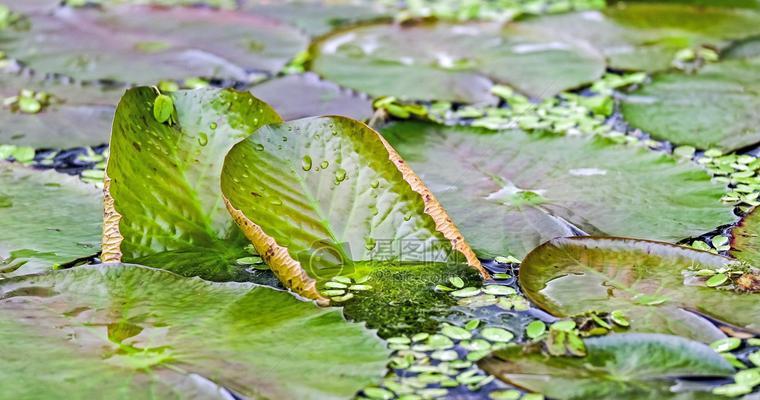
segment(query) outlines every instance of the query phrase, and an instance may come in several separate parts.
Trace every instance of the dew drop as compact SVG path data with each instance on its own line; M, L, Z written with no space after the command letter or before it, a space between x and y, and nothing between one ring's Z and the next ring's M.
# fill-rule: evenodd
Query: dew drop
M270 202L270 204L277 206L281 205L283 204L281 200L279 199L272 199Z
M404 215L403 219L406 221L407 221L411 220L412 216L412 214L410 213L408 213Z
M341 168L339 168L335 173L335 178L338 183L342 182L343 181L347 178L347 173L345 169Z
M329 162L327 161L323 161L320 163L320 167L323 169L325 169L329 166Z
M312 166L312 158L309 156L307 155L303 157L302 162L302 169L305 171L307 171L311 170Z
M258 151L262 151L264 150L264 146L262 144L258 143L256 144L255 144L254 148Z
M365 246L366 250L370 251L374 249L376 245L376 241L374 238L370 237L366 237L365 240Z
M217 128L217 124L216 122L212 122L209 126L210 129L215 130Z
M371 182L371 187L374 188L378 188L380 184L379 180L375 180Z
M199 145L204 146L206 146L208 143L208 136L206 133L202 132L199 134L198 141Z

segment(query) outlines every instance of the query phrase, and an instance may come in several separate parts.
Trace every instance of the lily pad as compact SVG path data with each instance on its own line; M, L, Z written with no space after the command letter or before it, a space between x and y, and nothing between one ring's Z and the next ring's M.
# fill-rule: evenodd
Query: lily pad
M230 212L267 263L286 286L307 297L327 301L316 289L317 283L338 275L351 274L353 261L418 262L453 262L466 261L487 276L480 263L444 210L422 182L379 134L360 122L343 117L321 117L305 119L263 127L244 141L234 146L226 158L222 174L222 189Z
M539 98L550 97L564 90L577 87L599 78L604 71L604 61L598 53L584 44L578 45L573 42L523 31L519 25L502 26L495 23L452 24L440 22L408 25L388 24L377 24L341 31L317 43L312 67L315 72L339 84L377 96L390 95L413 100L437 100L476 103L494 101L490 91L493 81L508 84L528 95Z
M583 340L588 353L586 357L550 357L542 354L539 347L529 346L524 348L512 347L498 351L492 356L481 361L479 365L489 373L509 383L554 399L607 399L611 400L666 399L724 399L708 392L688 391L676 392L672 390L678 377L702 378L730 376L734 370L730 364L706 345L674 336L653 334L622 334Z
M621 311L630 322L629 330L639 332L670 333L709 343L724 336L711 323L691 311L737 326L760 332L760 294L712 288L689 276L686 272L705 269L718 270L732 263L731 259L705 252L663 243L619 238L558 238L540 246L524 259L520 269L519 282L526 296L543 309L557 316L570 316L591 311L604 312Z
M15 350L0 353L3 370L0 380L5 396L17 398L192 398L229 399L231 391L241 398L348 399L365 386L382 379L388 355L381 340L360 325L345 322L339 310L320 308L311 303L300 301L288 293L251 284L211 283L141 266L124 264L82 267L40 275L2 281L0 287L0 340Z
M281 0L274 2L266 0L248 0L243 2L241 10L278 20L300 28L311 36L317 36L326 34L333 30L349 24L382 18L391 18L393 14L386 5L376 1L334 0L304 0L289 1Z
M725 193L720 185L711 183L709 175L697 167L645 149L626 147L599 137L570 137L539 133L528 134L517 130L496 132L463 127L450 127L421 123L396 123L383 130L385 137L420 175L451 215L479 256L487 258L508 254L521 258L538 245L552 238L582 234L627 236L675 242L704 233L735 220L731 207L721 204L720 199Z
M678 51L704 46L721 49L728 46L732 40L741 39L760 34L760 12L748 9L670 3L664 4L620 2L601 11L589 11L538 17L521 21L520 25L525 31L556 38L572 38L583 42L595 48L605 56L609 67L625 70L638 70L651 72L669 69Z
M133 83L153 83L163 79L179 79L201 76L247 81L251 69L276 73L296 54L305 49L308 40L298 30L262 17L206 8L188 7L117 6L100 10L96 8L59 8L50 13L29 13L31 28L27 30L6 29L0 32L0 50L17 59L40 73L57 73L84 80L109 80Z
M108 142L115 108L119 98L123 92L124 88L109 88L93 85L64 84L55 80L41 80L13 73L0 73L0 99L17 96L21 90L30 90L49 94L54 97L53 101L39 112L30 114L11 110L10 106L0 106L0 144L31 146L37 148L65 148L100 145Z
M760 107L760 58L744 60L733 60L705 66L697 74L689 75L678 73L658 75L647 85L625 98L621 107L624 116L631 125L647 132L656 138L704 149L715 147L729 151L745 147L760 142L760 115L756 112Z
M50 171L41 171L5 162L0 162L0 235L0 279L48 270L55 264L61 264L98 254L103 211L101 190L82 182L78 178Z
M745 217L744 216L732 233L731 250L730 252L732 256L740 260L747 262L756 267L760 268L760 212L757 208Z
M339 115L361 120L369 119L373 115L372 101L366 96L343 88L331 82L322 80L312 72L299 75L291 75L266 81L251 88L251 92L257 97L271 105L286 120L325 115Z
M154 117L153 108L158 92L155 88L140 87L128 90L117 107L106 174L106 211L102 259L107 262L126 261L171 270L184 275L196 275L213 280L239 279L245 267L235 265L235 260L249 255L244 248L248 243L225 209L219 189L219 177L224 156L234 144L252 133L263 124L282 121L272 108L249 94L228 89L201 89L168 93L173 102L176 116L176 124L160 123Z

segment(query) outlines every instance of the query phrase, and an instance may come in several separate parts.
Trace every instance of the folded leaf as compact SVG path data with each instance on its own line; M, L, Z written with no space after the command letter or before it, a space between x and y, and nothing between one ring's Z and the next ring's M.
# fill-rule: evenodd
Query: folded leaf
M177 119L175 124L159 123L153 115L154 101L158 94L155 88L141 87L128 90L117 107L112 136L106 182L106 213L103 244L103 258L105 262L122 261L169 269L184 275L197 275L214 280L239 279L243 267L234 266L234 260L248 255L244 248L248 243L226 211L219 187L219 177L224 156L233 145L267 123L280 121L279 117L269 106L247 93L226 89L200 89L192 91L179 91L167 94L172 99Z
M697 166L678 162L670 157L641 148L626 147L600 137L570 137L535 132L530 134L515 130L498 132L462 127L449 127L420 123L397 123L383 129L383 134L424 180L450 213L479 256L491 258L507 254L521 258L538 245L553 238L581 234L627 236L676 242L682 239L699 235L735 220L732 208L719 202L725 191L721 185L711 182L710 176Z
M326 298L317 291L316 284L337 275L351 274L353 261L375 260L395 263L407 261L438 262L453 262L466 261L487 276L474 254L437 200L392 148L376 132L359 122L343 117L321 117L265 126L233 148L226 157L222 174L222 189L230 212L262 256L282 282L304 296L326 302Z
M50 171L40 171L19 165L0 161L0 279L13 276L49 270L54 264L61 264L81 258L98 255L103 213L101 192L93 186L81 182L78 178Z
M733 367L717 353L705 345L674 336L653 334L620 334L584 340L588 354L584 357L554 357L543 355L538 347L512 347L498 351L492 356L480 362L481 368L510 384L560 400L580 399L619 400L662 399L720 399L725 398L708 392L690 391L674 392L675 377L724 377L733 374Z
M4 396L11 398L55 398L88 399L94 398L229 399L231 390L238 397L261 399L348 399L365 386L382 379L388 355L381 340L360 325L346 322L337 310L320 308L311 303L300 301L288 293L256 285L232 283L219 284L181 277L171 273L135 265L102 265L93 267L82 267L40 275L6 280L0 283L0 339L9 349L0 353L0 382Z
M710 322L691 311L756 332L760 332L760 294L710 287L693 275L700 270L719 270L730 266L733 261L728 258L684 247L655 242L617 238L559 238L544 244L526 256L521 265L519 281L526 296L543 309L557 316L570 316L590 311L607 312L619 310L631 321L629 330L639 332L670 333L706 342L722 338L723 334Z

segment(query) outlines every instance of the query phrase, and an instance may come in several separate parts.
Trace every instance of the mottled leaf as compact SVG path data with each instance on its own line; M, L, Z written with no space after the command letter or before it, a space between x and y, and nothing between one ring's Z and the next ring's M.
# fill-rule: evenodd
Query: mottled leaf
M0 162L0 279L12 276L32 273L50 269L55 264L60 264L95 255L99 252L99 242L103 212L101 191L73 177L51 171L40 171L7 162Z
M60 8L50 13L29 13L31 28L27 30L6 29L0 32L0 50L21 61L40 73L57 73L84 80L97 80L102 79L145 84L164 79L179 79L198 76L223 78L248 81L250 69L278 72L290 58L306 48L306 39L298 30L262 17L206 8L182 7L119 6L108 8L104 11L94 8Z
M579 234L627 236L676 242L682 239L699 235L735 220L731 207L720 204L720 198L725 192L721 186L710 182L710 177L701 169L644 148L627 147L599 137L568 137L538 133L527 134L517 130L496 132L460 127L448 127L419 123L398 123L383 129L384 135L430 187L480 256L491 258L508 253L521 258L539 244L555 237Z
M760 211L755 209L741 220L737 226L732 230L731 253L732 256L740 260L747 262L756 267L760 268Z
M240 397L259 399L349 399L363 387L380 379L384 373L387 353L381 340L358 324L345 322L339 311L300 301L288 293L250 284L219 284L184 278L168 272L127 264L82 267L40 275L2 281L0 285L0 339L9 349L0 353L2 396L21 399L40 398L90 399L95 398L230 399L230 391Z
M732 259L697 250L663 243L619 238L559 238L542 245L528 255L521 265L519 278L520 284L528 298L545 310L557 316L571 316L589 311L610 312L619 309L630 321L630 331L641 332L670 333L709 343L724 336L710 322L686 310L690 310L727 323L760 332L760 294L717 289L706 286L703 281L693 276L696 270L717 270L728 266Z
M107 201L103 248L105 261L138 262L145 265L170 269L184 275L199 275L207 279L218 280L238 279L244 268L234 264L236 259L248 255L244 248L248 243L225 210L219 187L219 177L224 156L233 145L267 123L281 121L273 109L248 93L225 89L201 89L169 93L175 108L177 123L171 125L156 121L153 112L157 90L145 86L128 90L117 107L107 169Z
M626 120L634 127L642 129L656 138L704 149L715 147L730 151L742 148L760 142L760 115L757 111L760 107L760 58L744 60L736 60L707 65L694 75L675 73L658 75L651 82L624 99L621 109Z
M353 261L371 260L391 262L418 261L453 262L466 259L473 267L481 268L480 263L437 201L420 180L376 132L359 122L343 117L321 117L265 126L244 141L234 146L226 158L222 174L222 189L230 211L258 251L285 285L308 297L327 301L316 289L316 284L337 275L351 274Z
M565 400L575 399L624 400L656 399L681 400L721 399L725 398L703 391L673 391L677 377L725 377L733 374L733 367L718 354L705 345L674 336L651 334L623 334L584 340L588 353L587 357L552 357L542 354L539 348L532 346L523 348L513 347L498 351L492 356L480 362L480 366L488 372L509 383L544 395L552 399Z
M339 32L320 41L317 45L312 67L319 74L342 85L365 92L373 96L392 95L407 99L470 102L486 102L494 100L489 91L493 81L508 84L533 97L549 97L561 91L577 87L597 79L604 72L604 62L600 55L586 45L523 31L518 24L503 26L493 23L450 24L446 23L420 23L411 25L376 24Z

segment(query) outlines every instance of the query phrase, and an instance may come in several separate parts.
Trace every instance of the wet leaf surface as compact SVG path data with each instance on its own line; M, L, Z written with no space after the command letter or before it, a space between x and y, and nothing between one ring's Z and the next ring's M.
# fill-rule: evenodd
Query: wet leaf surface
M40 73L56 73L84 80L108 80L142 84L153 83L163 79L180 79L199 76L247 81L251 70L275 72L281 69L292 56L305 49L308 41L299 31L283 24L261 17L206 8L182 7L118 6L102 11L95 8L75 9L64 7L49 13L42 12L29 14L30 30L7 29L0 31L0 50L24 63Z
M674 392L670 389L675 385L677 377L723 377L731 375L734 370L722 357L703 344L668 335L644 334L621 334L584 340L588 353L586 357L554 357L543 354L535 347L513 347L498 351L492 356L480 362L480 366L490 373L511 384L557 399L681 399L719 399L723 397L704 392Z
M684 238L695 236L735 220L730 207L721 205L719 201L724 192L720 185L711 183L709 176L698 168L641 148L628 148L599 137L570 137L539 133L527 134L517 130L496 132L462 127L449 127L412 122L393 124L383 129L383 134L429 186L479 255L488 258L508 254L521 258L538 245L552 238L577 234L629 236L676 242Z
M740 260L747 262L756 267L760 267L760 211L756 210L742 218L742 219L732 233L731 250L730 252L732 256Z
M224 155L238 142L266 123L281 121L272 108L249 94L228 89L203 89L170 93L177 119L176 124L161 123L154 117L154 102L159 93L153 88L141 87L128 90L117 108L111 144L111 154L106 172L111 181L108 189L113 199L113 214L107 215L104 242L104 260L138 262L145 265L169 269L184 275L197 275L214 280L239 279L244 267L235 264L236 259L250 255L244 248L248 243L225 209L218 183Z
M689 278L687 272L706 269L717 270L730 266L732 259L684 247L655 242L616 238L558 238L540 246L526 257L521 266L519 282L527 297L543 309L557 316L569 316L592 311L608 312L620 310L630 322L629 331L674 334L708 343L721 338L723 334L709 321L685 310L692 310L718 320L756 332L760 331L760 294L717 289L708 287L699 280Z
M40 171L14 164L0 161L0 279L48 270L55 264L60 264L95 255L99 252L102 221L102 197L99 190L72 177L50 171Z
M424 185L376 132L359 122L342 117L320 117L266 126L233 148L226 157L222 177L222 189L232 214L278 277L296 291L312 298L319 298L315 284L337 275L350 273L352 261L372 260L392 262L409 261L446 262L467 259L472 266L481 266L446 214Z
M508 84L533 97L545 98L592 81L600 77L604 69L604 61L597 52L558 38L523 32L519 25L508 25L504 28L495 23L450 24L446 23L422 23L410 25L376 24L339 32L318 42L312 69L324 77L342 85L365 92L373 96L391 95L407 99L452 101L473 103L494 101L490 91L493 81Z
M676 73L657 75L650 84L643 85L641 89L625 97L621 107L624 117L633 127L640 128L654 137L683 145L690 145L703 149L715 147L725 150L736 150L760 142L760 115L756 112L760 107L760 57L755 59L726 61L705 66L695 75Z
M1 352L0 359L4 367L0 379L5 395L18 398L189 398L230 399L228 391L250 398L340 399L352 397L358 390L382 377L385 371L387 353L380 339L360 325L345 322L340 312L300 301L289 293L250 284L211 283L141 266L124 264L86 267L3 281L0 285L0 339L14 350Z

